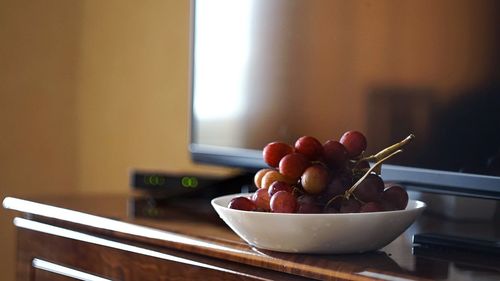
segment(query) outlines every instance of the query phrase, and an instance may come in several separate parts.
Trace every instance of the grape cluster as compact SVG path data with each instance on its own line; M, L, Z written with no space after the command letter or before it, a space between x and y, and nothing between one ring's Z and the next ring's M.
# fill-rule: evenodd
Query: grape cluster
M259 170L255 175L254 180L257 190L251 197L238 197L231 199L228 208L250 211L257 211L283 213L348 213L388 211L405 209L408 202L408 195L404 188L397 184L384 183L380 175L380 164L403 150L399 149L415 137L411 135L404 140L384 149L375 155L363 156L367 146L366 136L357 131L348 131L338 140L329 140L322 144L316 138L309 136L300 137L293 146L283 142L273 142L266 145L263 150L263 158L270 168ZM375 162L371 167L369 162Z

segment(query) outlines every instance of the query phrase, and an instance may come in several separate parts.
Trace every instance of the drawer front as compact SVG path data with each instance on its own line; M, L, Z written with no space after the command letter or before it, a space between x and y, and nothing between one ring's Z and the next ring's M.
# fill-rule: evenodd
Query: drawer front
M118 241L113 241L83 233L79 233L61 228L56 229L75 235L76 239L62 233L50 233L46 230L38 231L34 228L22 227L18 227L18 245L17 280L80 280L73 277L60 275L48 269L33 265L33 261L39 260L49 262L57 266L63 266L73 270L111 280L235 280L239 281L250 280L296 280L295 276L272 271L173 250L167 249L148 248L144 245L136 245L132 242ZM40 227L46 224L32 222ZM32 221L23 220L28 224Z
M32 270L32 280L41 281L66 281L77 280L100 281L109 281L110 279L103 278L96 275L91 274L62 265L36 258L32 262L33 269Z

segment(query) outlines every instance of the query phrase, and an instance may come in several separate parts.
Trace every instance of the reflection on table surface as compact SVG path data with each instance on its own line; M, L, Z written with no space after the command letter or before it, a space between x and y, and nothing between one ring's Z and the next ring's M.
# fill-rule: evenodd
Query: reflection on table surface
M388 272L399 275L442 280L451 280L468 279L474 276L473 280L495 280L500 279L500 256L483 253L440 248L432 248L413 245L412 240L413 234L428 231L458 234L468 234L483 233L485 237L493 238L500 233L499 226L491 221L473 222L461 222L443 219L437 216L426 214L418 219L408 230L389 245L378 251L360 254L340 255L306 255L282 253L252 248L254 252L260 255L276 259L297 261L302 258L326 265L339 264L350 264L367 270L368 274L374 269L378 272ZM129 200L131 216L135 218L150 219L161 221L202 219L218 227L227 228L211 207L208 200L194 198L183 200L157 200L145 197L136 197ZM377 275L367 275L374 277L383 277Z

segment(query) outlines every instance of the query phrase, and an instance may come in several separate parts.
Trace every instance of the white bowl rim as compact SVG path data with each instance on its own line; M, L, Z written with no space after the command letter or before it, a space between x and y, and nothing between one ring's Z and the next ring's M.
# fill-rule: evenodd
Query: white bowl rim
M234 212L249 213L256 215L269 216L274 216L278 215L283 216L322 216L328 217L335 216L359 216L376 215L392 213L401 213L413 211L422 210L426 208L426 203L422 201L409 199L406 209L402 210L375 212L353 213L274 213L270 212L248 211L243 210L231 209L226 206L220 204L219 200L220 201L240 196L247 197L254 193L239 193L235 194L232 194L220 196L215 198L211 200L211 204L215 209L215 207L222 208L228 211Z

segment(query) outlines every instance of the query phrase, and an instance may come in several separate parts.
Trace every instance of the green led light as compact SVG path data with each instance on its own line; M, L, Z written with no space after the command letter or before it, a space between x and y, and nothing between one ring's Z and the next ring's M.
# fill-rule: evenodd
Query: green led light
M154 176L148 176L144 178L144 183L150 185L157 186L161 185L165 183L165 178L164 178L160 176L152 175Z
M190 188L196 188L198 185L198 179L195 177L188 177L186 176L181 179L181 184L183 187Z
M191 177L191 187L195 188L198 187L198 179L195 177Z

